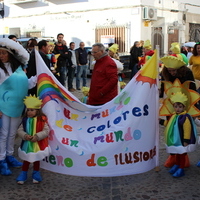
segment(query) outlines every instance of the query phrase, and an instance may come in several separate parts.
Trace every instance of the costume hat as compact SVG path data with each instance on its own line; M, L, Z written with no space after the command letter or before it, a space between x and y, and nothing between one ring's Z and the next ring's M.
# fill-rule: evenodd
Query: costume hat
M188 100L187 96L183 93L182 92L178 92L176 93L172 95L171 95L170 99L172 103L172 104L177 103L178 103L178 102L183 104L185 107Z
M194 117L200 115L200 110L194 105L200 100L199 93L193 90L189 89L189 88L191 81L185 81L182 85L179 79L177 79L172 83L169 81L163 81L164 85L164 91L166 95L166 96L160 109L160 116L171 116L172 113L173 115L174 110L173 105L175 102L179 102L184 104L185 105L185 109L187 113Z
M26 96L25 100L24 98L24 103L26 106L26 108L39 109L40 109L42 104L42 100L39 99L39 97L37 97L34 95L35 96L29 95L31 96Z
M143 47L146 49L151 50L152 48L152 46L150 40L146 40L144 43Z
M118 48L119 50L118 44L113 44L110 48L109 46L109 50L113 52L113 53L117 53Z
M170 50L175 54L179 54L180 52L180 47L179 43L175 42L171 44L171 46Z
M21 44L19 44L19 43L7 38L1 38L0 41L0 49L5 50L9 52L11 54L21 63L25 65L28 63L29 58L29 54Z
M88 87L82 87L82 89L81 89L84 95L84 96L88 96L90 88Z
M46 42L51 46L55 46L54 42Z
M160 59L163 63L165 66L165 67L169 68L178 69L183 66L187 64L184 62L184 61L177 57L173 56L167 56L163 57Z

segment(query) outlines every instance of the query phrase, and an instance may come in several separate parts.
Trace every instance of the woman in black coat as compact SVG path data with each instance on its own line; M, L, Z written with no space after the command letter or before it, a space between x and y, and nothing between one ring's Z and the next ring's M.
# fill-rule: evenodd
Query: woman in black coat
M130 58L129 69L131 69L131 75L130 79L136 74L139 69L138 63L139 61L138 57L141 57L142 55L142 51L140 47L140 43L137 41L135 41L133 46L132 46L130 50L130 55L131 53Z

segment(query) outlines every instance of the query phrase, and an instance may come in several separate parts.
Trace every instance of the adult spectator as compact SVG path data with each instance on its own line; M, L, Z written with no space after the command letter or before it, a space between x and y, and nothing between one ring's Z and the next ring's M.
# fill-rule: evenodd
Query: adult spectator
M14 35L9 35L8 38L16 42L17 42L17 37Z
M138 65L139 61L139 57L143 56L142 55L142 52L140 47L140 43L137 41L135 41L133 46L131 47L130 52L130 56L129 69L131 69L131 74L130 79L137 73L140 68Z
M141 54L143 54L143 52L144 40L140 40L139 42L140 44Z
M187 47L188 51L187 56L188 61L193 54L193 47Z
M45 40L40 40L42 41L38 42L38 48L40 56L41 56L49 70L51 70L50 67L50 61L47 56L47 55L49 52L49 45L47 41ZM30 78L31 76L35 76L36 74L36 65L35 54L35 50L31 52L30 57L28 64L28 66L26 70L27 70L27 77ZM29 94L34 95L34 94L37 95L37 86L35 86L35 87L29 90Z
M60 76L59 81L60 79L60 83L64 86L66 86L66 82L68 67L70 61L71 63L71 58L68 54L69 51L67 46L64 44L66 44L64 40L64 34L60 33L57 36L57 43L56 41L55 46L53 52L55 54L59 54L59 56L57 60L57 71L59 72Z
M94 67L92 75L91 80L89 95L88 104L98 106L106 103L113 99L118 93L117 85L118 83L117 67L113 59L109 56L108 55L103 44L99 43L97 43L92 46L92 52L91 52L94 57L96 61Z
M181 50L181 53L185 54L186 57L188 53L188 51L187 47L183 46L182 45L180 52Z
M0 174L5 175L9 175L12 173L9 167L19 167L23 164L13 157L15 136L19 125L21 121L21 116L24 109L23 100L27 94L29 88L30 88L36 84L36 77L32 78L29 81L22 67L28 62L29 58L28 52L24 49L22 45L7 38L2 38L4 39L0 39L0 117L2 121L2 125L0 128Z
M80 42L79 47L80 48L76 49L76 54L77 66L76 83L76 89L79 90L80 90L80 83L81 75L83 80L82 86L85 87L86 87L87 81L87 72L88 64L87 66L88 62L88 54L86 49L84 48L85 46L84 42Z
M75 49L75 44L76 43L72 42L71 41L69 50L71 53L71 64L68 68L68 89L70 92L74 92L76 90L73 87L73 80L75 75L75 71L77 66L76 56Z
M33 50L36 45L37 47L37 40L33 38L32 38L28 40L27 43L26 48L29 53L31 53Z

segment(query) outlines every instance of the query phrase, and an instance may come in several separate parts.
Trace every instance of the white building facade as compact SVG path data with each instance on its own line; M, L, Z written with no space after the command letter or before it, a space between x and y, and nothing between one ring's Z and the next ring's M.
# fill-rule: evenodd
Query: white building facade
M121 54L128 54L131 47L135 41L150 39L154 49L159 44L161 56L166 53L172 42L178 42L182 44L187 41L191 41L200 42L200 13L199 15L200 4L200 0L122 0L35 0L0 0L0 35L5 37L10 34L14 34L20 37L33 37L52 36L56 38L58 33L63 33L68 46L71 41L76 42L76 48L82 40L88 47L97 42L102 42L103 38L109 37L119 44Z

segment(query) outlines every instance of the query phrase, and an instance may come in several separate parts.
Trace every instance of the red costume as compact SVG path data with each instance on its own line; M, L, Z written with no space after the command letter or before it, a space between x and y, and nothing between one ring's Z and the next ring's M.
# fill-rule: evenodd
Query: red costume
M145 53L144 57L142 57L138 64L140 66L145 64L149 58L149 56L153 56L154 52L153 50L149 50L149 51Z

